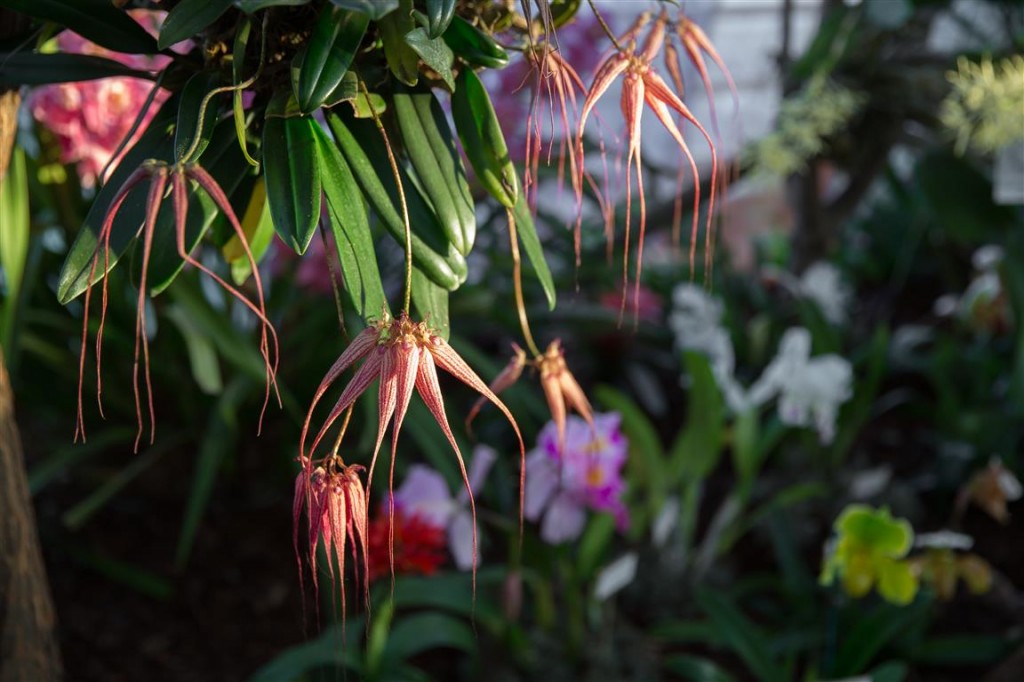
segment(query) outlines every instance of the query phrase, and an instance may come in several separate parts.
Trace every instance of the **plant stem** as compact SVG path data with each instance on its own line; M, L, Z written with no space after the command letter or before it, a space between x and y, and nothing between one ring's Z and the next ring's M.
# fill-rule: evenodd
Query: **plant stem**
M535 357L542 355L537 346L532 335L526 313L522 289L521 274L521 263L515 219L511 209L506 209L509 229L510 247L513 260L513 281L516 304L521 329L528 348Z
M588 3L593 13L599 24L614 46L621 54L624 50L598 10L593 0L588 0Z

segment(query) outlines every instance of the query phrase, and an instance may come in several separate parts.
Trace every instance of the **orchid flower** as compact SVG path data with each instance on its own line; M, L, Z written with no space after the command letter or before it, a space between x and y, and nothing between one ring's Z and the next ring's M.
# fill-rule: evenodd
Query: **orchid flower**
M499 408L511 424L520 444L521 462L525 460L525 449L518 425L507 407L444 339L439 336L424 322L415 323L404 313L393 319L385 310L382 318L357 336L329 370L316 391L303 426L300 442L300 460L305 467L310 466L312 455L332 425L376 379L380 379L378 432L367 479L372 481L379 451L388 425L394 417L388 491L393 492L394 466L398 435L415 387L442 430L455 454L468 497L471 515L475 521L475 503L472 496L472 486L462 456L445 413L443 397L438 380L437 367L443 369L487 398ZM360 359L363 363L345 388L307 450L306 443L315 407L334 381L348 368ZM476 548L476 528L473 524L472 543ZM521 470L521 500L523 495L522 484L525 468L524 464ZM392 521L391 540L394 536L394 526ZM393 495L388 504L394 505Z
M651 13L645 13L616 41L619 47L599 68L583 104L577 136L578 154L582 157L584 129L598 101L618 77L623 76L621 108L626 125L626 213L623 288L627 289L629 280L628 267L632 206L632 171L636 169L640 208L634 297L638 299L642 267L644 237L646 229L646 198L643 185L641 134L643 109L645 105L650 108L675 141L688 161L694 181L694 238L698 230L700 195L699 170L686 142L673 117L673 113L681 116L699 130L711 150L712 162L711 194L709 201L707 229L710 233L716 190L718 162L716 147L707 132L682 101L655 70L652 63L663 47L668 19L663 11L654 22L639 52L636 42L641 32L651 21ZM577 190L577 203L582 206L582 178L578 177L574 185Z
M396 513L418 517L427 524L446 533L449 549L456 565L461 570L469 570L480 561L473 544L475 522L469 507L469 495L464 488L453 498L444 477L436 471L424 465L412 465L405 479L394 495ZM496 451L484 445L477 445L474 449L469 468L470 489L479 490L497 457Z
M551 545L576 539L582 531L586 520L586 509L612 513L620 530L628 527L628 512L621 498L626 486L620 473L628 452L628 442L620 430L621 417L618 413L594 414L593 425L576 416L567 419L564 444L560 446L557 425L550 421L540 433L537 447L527 457L526 518L534 522L541 517L541 538Z
M155 437L155 412L150 375L146 312L146 300L148 271L157 219L168 185L172 197L177 252L182 260L206 275L256 315L261 325L260 351L265 364L266 392L260 424L270 399L272 389L276 391L276 378L279 356L277 334L266 313L262 283L248 240L229 199L213 177L197 164L178 164L172 167L162 162L150 161L130 175L113 199L102 224L90 265L85 293L81 349L79 363L78 401L75 439L85 439L83 395L90 301L102 254L104 275L111 270L111 238L115 218L131 191L146 179L150 180L145 221L139 229L142 251L135 333L133 386L138 425L135 447L137 451L144 429L143 413L139 378L140 354L150 425L150 443ZM256 304L193 256L186 242L186 224L190 180L202 188L226 217L242 247L252 272L257 295ZM102 343L108 300L108 277L103 277L101 287L101 313L96 338L97 403L102 417Z

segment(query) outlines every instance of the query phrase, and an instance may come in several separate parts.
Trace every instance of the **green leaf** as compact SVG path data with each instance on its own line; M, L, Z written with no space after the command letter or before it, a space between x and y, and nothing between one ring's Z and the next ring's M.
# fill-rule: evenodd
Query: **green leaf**
M234 4L243 12L250 15L260 10L271 7L291 7L309 4L310 0L234 0Z
M840 643L834 665L828 673L833 677L840 677L861 674L882 650L895 639L908 632L927 624L929 602L923 599L907 607L896 607L886 604L881 604L866 616L858 619L848 631L840 633L839 639Z
M708 358L702 353L686 352L683 359L691 381L687 404L688 411L686 425L673 447L670 456L672 480L690 477L703 479L713 470L721 457L724 432L724 404Z
M158 43L159 48L163 50L183 40L193 38L219 19L232 5L232 0L183 0L168 13L161 28Z
M734 682L735 678L707 659L683 654L673 654L665 658L663 664L665 669L691 682Z
M328 213L341 265L345 288L357 312L364 320L380 316L387 307L387 300L383 288L376 258L376 253L364 201L350 168L338 149L318 125L314 129L318 152L323 190L326 199Z
M419 56L427 66L437 72L449 89L453 91L456 87L452 70L452 65L454 58L453 52L441 38L437 37L431 38L425 28L418 28L408 32L405 36L405 41Z
M492 68L502 68L508 64L509 58L507 53L492 37L458 16L454 16L448 28L443 35L443 39L452 50L454 54L472 66Z
M181 444L183 439L171 437L163 440L155 445L151 446L133 458L124 466L118 470L92 493L64 513L61 518L65 526L72 530L77 530L87 522L95 513L101 509L126 485L157 462L164 454Z
M335 625L326 629L318 639L289 648L262 667L250 678L250 682L290 682L309 679L308 673L317 669L331 666L345 669L357 674L361 673L362 667L358 654L360 650L359 639L364 630L362 617L349 617L344 625Z
M320 216L321 182L316 141L314 130L318 125L313 119L304 117L281 118L269 115L265 121L263 137L263 162L268 197L275 228L280 236L299 254L304 253L315 231Z
M166 317L174 323L185 342L189 357L193 378L204 394L214 395L223 391L223 383L215 347L207 337L203 335L180 306L172 306L164 312Z
M1011 207L998 205L993 201L991 181L965 159L954 155L951 151L934 151L921 158L916 170L919 187L927 202L932 218L948 237L965 246L973 246L982 241L999 239L999 235L1018 226L1017 212Z
M448 313L448 302L449 292L431 280L417 268L413 268L412 281L412 301L422 319L427 322L436 331L437 335L447 340L450 334L450 325Z
M0 6L40 19L57 23L70 29L97 44L117 52L132 53L157 53L157 43L147 32L122 9L117 8L108 0L0 0Z
M340 8L353 11L363 13L373 20L379 20L399 8L400 0L329 0L335 5Z
M696 592L696 599L703 611L708 614L725 643L745 662L751 673L762 682L782 682L788 678L773 659L770 651L766 644L767 638L729 599L717 592L705 589Z
M0 188L0 267L6 288L2 319L0 319L0 344L7 354L13 351L12 337L29 245L30 229L29 196L25 154L21 146L16 146L10 158L10 163Z
M175 565L178 570L183 569L190 555L200 523L208 505L224 454L235 447L238 435L238 410L252 388L249 380L240 376L232 382L220 397L211 415L199 449L193 481L175 555Z
M245 60L249 39L252 33L252 23L250 17L245 17L236 33L233 46L232 59L232 81L234 86L238 86L245 81ZM246 118L243 106L243 90L239 88L232 91L232 108L236 134L240 148L247 162L258 170L260 164L248 153Z
M135 428L125 427L106 428L98 433L90 433L88 441L65 445L55 450L42 461L31 469L28 475L28 483L30 494L34 496L71 467L81 461L106 451L116 445L121 446L133 442L135 435Z
M454 15L456 4L456 0L425 0L428 34L429 38L436 38L442 35L450 24Z
M440 648L455 649L471 654L477 653L477 640L469 626L462 621L446 614L435 612L424 612L412 615L397 621L394 625L388 637L383 656L383 660L392 665L424 652Z
M213 96L207 101L208 94L219 86L218 74L201 71L188 80L182 92L175 133L175 160L182 163L196 162L209 144L219 114L218 101L223 97ZM206 108L202 109L205 100Z
M608 513L596 514L589 522L578 544L577 558L578 576L581 580L590 580L604 558L615 534L615 516Z
M22 85L34 86L56 83L84 81L112 77L132 77L153 80L151 73L130 68L118 62L98 56L61 53L48 54L29 52L16 52L14 53L0 53L0 88L16 88Z
M953 666L982 666L993 665L1009 653L1012 645L1006 637L993 635L975 634L959 634L931 638L912 649L909 654L910 660L925 665L942 667Z
M530 265L545 294L549 310L554 310L556 303L556 290L553 278L547 263L526 197L526 193L522 189L517 175L515 179L518 187L516 204L512 210L512 214L515 219L517 233Z
M369 22L366 14L341 9L336 7L326 6L321 12L305 50L300 67L296 97L300 110L305 113L311 113L325 103L342 82L361 43Z
M245 213L241 220L242 230L248 241L249 249L254 262L258 265L266 253L273 239L274 229L266 196L265 183L261 176L254 184ZM231 265L233 280L237 286L243 283L252 275L252 268L243 246L237 235L233 234L222 248L222 253L226 261Z
M113 200L129 176L147 160L154 159L169 162L173 156L173 130L178 101L173 96L163 106L135 145L127 151L106 183L97 194L62 268L58 283L58 299L61 304L66 304L81 294L88 284L90 270L105 216ZM145 218L145 209L149 183L143 182L129 193L113 222L110 240L109 268L104 269L104 256L100 255L92 283L98 282L113 268L140 230Z
M412 13L412 0L400 0L398 10L388 14L378 21L385 57L392 74L400 81L409 85L415 85L418 80L418 55L405 40L406 35L416 28Z

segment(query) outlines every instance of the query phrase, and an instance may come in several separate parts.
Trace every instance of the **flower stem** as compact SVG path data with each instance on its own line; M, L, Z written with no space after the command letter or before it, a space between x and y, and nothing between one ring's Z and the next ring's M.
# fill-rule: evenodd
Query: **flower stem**
M359 85L377 127L383 138L389 162L398 191L400 200L405 231L405 260L404 293L402 312L407 316L410 308L413 264L411 234L411 225L402 181L390 141L386 131L371 100L364 81L360 80Z
M521 263L515 219L511 209L506 209L509 229L510 247L513 260L513 283L517 310L523 335L529 349L535 357L541 355L532 335L526 313L522 289L521 274Z
M344 417L340 431L331 451L331 457L338 457L338 451L345 435L354 409L354 404L347 409Z
M596 7L594 0L588 0L588 3L593 13L599 24L614 46L620 53L624 51L617 39Z

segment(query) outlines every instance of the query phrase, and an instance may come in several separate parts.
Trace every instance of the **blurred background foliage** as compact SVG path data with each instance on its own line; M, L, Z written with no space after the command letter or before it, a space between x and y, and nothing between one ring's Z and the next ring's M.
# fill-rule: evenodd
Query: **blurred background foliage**
M92 412L89 442L72 445L82 302L59 305L57 276L93 197L72 165L61 163L52 134L25 115L2 191L0 338L15 392L32 493L59 620L59 640L69 679L146 679L587 680L1016 680L1024 676L1024 577L1018 479L1024 468L1024 177L1020 172L1024 135L1024 5L1010 0L866 0L858 3L824 2L816 36L805 53L778 55L785 97L774 131L730 154L739 179L730 191L741 203L746 189L767 186L787 200L792 220L767 231L743 223L766 218L724 206L713 271L692 273L671 240L672 191L654 192L638 324L621 324L622 272L607 259L599 216L587 214L578 268L572 232L540 205L537 224L560 301L549 311L540 282L526 281L530 317L538 339L560 338L598 413L616 413L630 453L620 473L628 525L590 504L578 536L552 544L538 512L518 531L518 457L496 410L483 410L471 434L453 418L464 453L485 441L499 452L493 470L476 492L482 557L475 584L431 541L411 536L394 552L434 551L404 574L374 582L368 611L350 580L346 619L335 591L300 594L289 533L296 443L308 396L361 321L339 290L337 255L320 229L301 258L275 238L264 261L268 313L281 336L281 410L272 412L256 435L265 379L252 316L194 269L185 269L152 306L148 331L158 423L155 442L131 455L136 409L130 392L136 290L126 267L109 274L105 422ZM518 333L509 254L499 237L505 212L480 199L479 236L466 284L449 295L453 347L487 380L498 374ZM459 473L422 403L413 401L395 477L404 481L414 463L429 464L457 494ZM536 383L523 381L505 393L530 448L549 418ZM372 449L376 420L372 400L357 407L351 428L357 461ZM392 295L400 289L401 252L377 240L383 286ZM453 414L467 414L474 396L453 383L444 385ZM939 22L957 27L948 43L934 40ZM734 243L752 249L752 262L736 263ZM650 168L667 188L676 169ZM213 247L196 253L214 268ZM481 3L459 2L462 16Z

